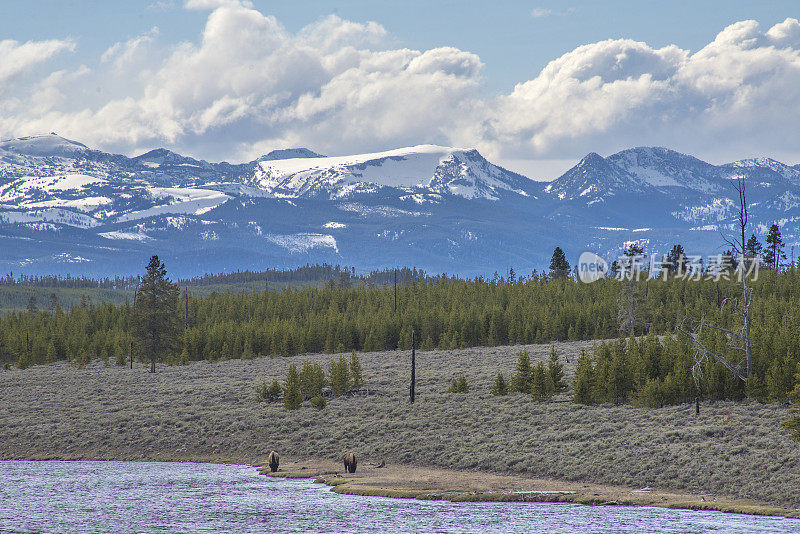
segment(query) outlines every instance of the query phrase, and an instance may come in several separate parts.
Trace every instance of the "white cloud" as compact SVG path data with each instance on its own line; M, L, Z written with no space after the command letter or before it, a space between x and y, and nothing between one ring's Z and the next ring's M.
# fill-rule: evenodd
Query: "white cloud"
M252 8L253 6L252 2L248 0L185 0L184 5L185 9L204 10L212 10L221 7L239 7Z
M553 13L551 9L539 8L534 8L530 14L532 18L545 18L549 16Z
M0 63L0 92L3 88L3 85L7 83L13 78L43 63L62 51L74 51L76 45L71 39L63 40L29 41L23 44L13 40L0 40L0 57L4 59Z
M550 62L542 71L498 98L480 98L483 64L478 55L449 46L420 51L397 46L384 27L375 22L357 23L329 15L296 32L289 32L277 19L254 10L248 2L189 0L185 7L211 10L197 42L165 44L157 28L108 48L94 64L42 73L59 52L75 50L73 41L0 42L0 56L11 59L0 64L0 138L53 131L94 146L125 153L161 145L209 159L245 160L275 148L306 146L331 155L424 143L476 146L491 157L514 161L536 158L562 161L592 151L607 152L634 145L665 145L711 158L759 154L800 156L800 105L800 22L791 18L763 32L755 21L741 21L722 30L712 42L694 53L672 45L659 48L623 38L584 45Z
M722 30L713 42L693 54L675 46L654 49L645 43L628 40L609 40L579 47L548 64L536 78L516 86L512 92L495 102L491 119L486 122L480 133L485 149L512 157L529 156L562 157L590 151L608 151L631 145L652 144L666 145L701 154L749 154L753 152L782 153L796 149L800 136L795 125L800 119L800 25L796 19L788 19L762 33L755 21L738 22Z

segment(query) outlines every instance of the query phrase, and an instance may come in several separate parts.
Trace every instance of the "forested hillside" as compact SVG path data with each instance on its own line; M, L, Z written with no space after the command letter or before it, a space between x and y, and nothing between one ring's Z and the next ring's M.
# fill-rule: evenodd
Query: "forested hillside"
M419 349L538 343L560 340L610 339L619 336L618 308L627 284L608 279L585 285L568 279L532 278L510 281L502 278L465 280L441 277L399 285L396 311L394 287L365 284L347 287L338 284L252 293L231 293L181 297L180 312L183 331L169 362L289 355L308 352L370 351L410 347L413 328ZM11 313L0 320L0 356L5 363L21 366L68 359L80 365L96 358L121 365L139 353L130 332L131 305L89 302L66 311L58 307ZM795 337L800 328L800 273L765 271L753 285L752 327L754 379L746 389L718 365L707 362L701 381L701 395L713 398L751 396L781 398L791 389L800 354ZM679 335L662 343L654 338L639 345L600 347L590 369L597 383L608 384L609 369L627 369L616 391L593 391L584 402L630 401L638 388L666 383L665 402L696 394L691 374L692 356L688 342ZM680 313L718 325L734 327L736 319L724 298L736 295L737 286L731 281L648 280L637 283L638 306L634 334L672 334ZM726 355L734 366L740 355L725 352L726 339L722 332L709 329L703 335L705 345ZM646 372L638 369L639 354L647 355Z

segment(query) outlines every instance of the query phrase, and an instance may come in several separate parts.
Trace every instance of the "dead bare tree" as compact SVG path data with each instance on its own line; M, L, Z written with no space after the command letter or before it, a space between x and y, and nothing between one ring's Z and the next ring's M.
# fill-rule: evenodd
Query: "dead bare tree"
M702 365L711 358L720 363L737 378L746 381L752 376L752 357L750 327L750 308L752 300L752 292L748 286L747 279L754 266L757 266L758 258L746 258L746 232L748 221L748 209L744 179L738 178L735 186L739 199L739 207L736 224L739 230L738 235L734 238L723 235L724 241L731 249L734 256L740 258L736 269L741 283L741 298L725 298L722 302L720 308L731 305L734 314L739 316L741 327L737 329L730 329L712 325L680 314L675 330L688 336L695 349L693 360L692 374L697 386L702 375ZM725 356L709 349L700 339L703 329L715 330L724 334L727 339L726 353L737 353L741 355L738 362L732 363Z
M620 277L623 283L617 303L617 317L620 335L634 336L636 326L640 321L645 307L640 303L644 300L638 282L642 272L642 266L638 261L644 250L638 244L631 244L622 257Z

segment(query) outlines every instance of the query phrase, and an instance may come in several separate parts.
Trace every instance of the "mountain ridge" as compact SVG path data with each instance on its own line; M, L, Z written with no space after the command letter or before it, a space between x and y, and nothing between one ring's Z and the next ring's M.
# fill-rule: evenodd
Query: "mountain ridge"
M370 269L400 263L435 271L466 275L545 267L556 245L574 256L586 249L613 255L626 243L636 240L652 252L666 251L673 242L682 242L686 249L711 253L719 248L720 232L728 231L735 209L732 180L741 176L747 183L754 233L762 236L771 222L780 222L786 241L796 243L800 221L800 168L768 158L748 158L717 166L664 147L632 147L604 157L592 152L552 182L537 182L487 161L476 149L422 145L351 156L323 156L306 148L278 149L246 163L207 162L161 148L131 157L99 151L50 134L0 141L0 242L7 254L0 261L0 269L44 273L67 270L74 274L122 274L132 271L146 254L159 253L170 259L181 276L247 268L277 267L324 261Z

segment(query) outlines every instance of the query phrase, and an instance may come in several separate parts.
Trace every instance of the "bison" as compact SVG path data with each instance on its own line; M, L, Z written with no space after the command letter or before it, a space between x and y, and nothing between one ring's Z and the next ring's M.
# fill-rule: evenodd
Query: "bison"
M271 451L268 456L268 461L270 469L273 473L277 471L279 466L279 456L277 452Z
M349 453L344 456L343 460L345 469L346 472L351 473L356 473L357 461L356 457L353 453Z

